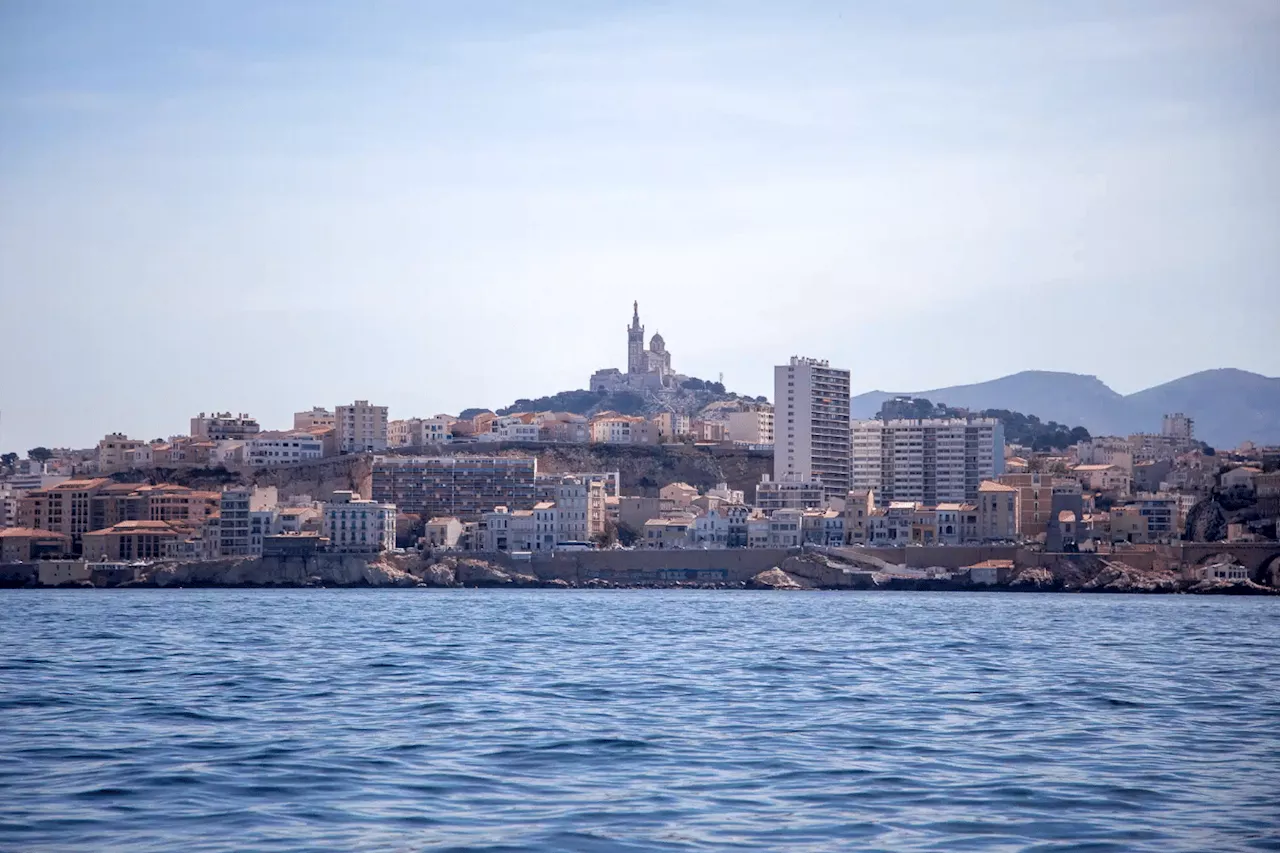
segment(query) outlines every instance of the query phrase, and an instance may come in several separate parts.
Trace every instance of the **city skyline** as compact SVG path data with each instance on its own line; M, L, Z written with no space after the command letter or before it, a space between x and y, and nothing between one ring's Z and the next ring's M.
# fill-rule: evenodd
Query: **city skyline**
M1216 366L1280 376L1280 330L1269 304L1280 253L1272 141L1277 137L1277 9L1267 3L971 6L960 16L933 2L876 10L816 2L784 13L765 4L563 5L549 10L505 2L444 11L411 4L186 6L145 3L7 6L0 14L0 288L15 365L0 389L0 449L89 444L111 429L149 437L179 433L191 413L218 408L252 412L266 424L286 425L294 409L373 399L400 416L433 414L586 387L591 369L627 366L617 342L633 299L678 356L678 371L770 397L773 365L797 353L850 368L852 392L942 387L1038 368L1097 375L1122 394ZM1203 340L1215 315L1243 342L1228 355ZM1009 344L993 354L985 345L1003 333Z

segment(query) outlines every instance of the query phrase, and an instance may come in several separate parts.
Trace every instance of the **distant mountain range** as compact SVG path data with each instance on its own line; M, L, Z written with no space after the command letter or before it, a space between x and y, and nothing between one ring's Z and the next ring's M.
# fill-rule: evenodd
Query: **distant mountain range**
M1195 373L1130 395L1121 395L1094 376L1060 372L1026 371L981 383L910 392L873 391L853 397L850 410L855 418L873 418L886 399L908 395L967 409L1004 409L1035 414L1042 420L1086 427L1093 435L1127 435L1139 432L1159 432L1164 413L1182 412L1195 419L1195 437L1215 447L1231 448L1248 439L1261 444L1280 444L1280 379L1236 369L1218 369Z

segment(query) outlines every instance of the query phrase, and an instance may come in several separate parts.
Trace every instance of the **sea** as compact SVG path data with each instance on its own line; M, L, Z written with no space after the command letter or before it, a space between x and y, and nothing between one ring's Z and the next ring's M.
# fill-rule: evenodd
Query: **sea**
M1280 850L1280 601L1267 598L999 593L307 589L0 590L0 851L693 851L697 850L1168 851Z

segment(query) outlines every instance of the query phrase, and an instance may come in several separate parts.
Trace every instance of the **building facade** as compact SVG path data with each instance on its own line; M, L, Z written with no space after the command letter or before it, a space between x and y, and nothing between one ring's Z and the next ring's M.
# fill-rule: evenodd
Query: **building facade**
M453 515L463 519L474 519L498 506L507 506L513 509L531 509L539 499L536 457L521 457L454 456L450 457L376 457L373 464L372 481L372 498L378 502L395 504L401 512L417 514L425 517Z
M330 551L342 553L374 553L395 549L396 505L361 499L357 493L343 490L335 492L330 500L325 502L322 513L323 523L323 535L328 538Z
M796 479L821 482L826 496L844 498L850 488L850 373L846 370L831 368L827 361L792 356L788 364L775 367L774 480Z
M388 426L387 407L370 405L368 401L358 400L350 405L340 405L335 408L336 432L339 453L345 454L382 452L388 448Z
M855 420L851 426L851 462L853 489L873 491L882 507L898 500L932 505L942 502L976 501L980 483L1004 473L1004 426L996 419L950 419Z

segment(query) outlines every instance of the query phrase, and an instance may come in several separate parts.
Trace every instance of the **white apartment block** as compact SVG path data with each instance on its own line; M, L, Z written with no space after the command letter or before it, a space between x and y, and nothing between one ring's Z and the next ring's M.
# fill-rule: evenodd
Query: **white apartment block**
M258 467L296 463L323 458L323 441L309 432L296 431L285 433L262 433L245 441L241 453L243 461L248 465Z
M772 406L763 406L754 410L731 413L728 418L729 428L729 437L733 442L757 445L773 445L775 441L775 414Z
M351 405L340 405L335 408L335 414L338 452L344 454L386 451L388 444L388 409L384 406L372 406L367 401L357 400Z
M788 365L775 366L775 426L774 479L820 480L828 497L844 498L850 487L850 371L830 367L827 361L792 356Z
M397 511L395 505L360 499L358 495L350 491L336 491L332 499L324 504L322 512L323 534L329 541L328 550L341 553L374 553L394 549Z
M958 419L935 419L865 420L851 422L852 489L874 491L878 505L886 506L894 502L910 502L933 505L943 502L973 502L977 497L980 483L1004 473L1004 426L996 419Z

